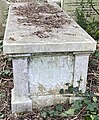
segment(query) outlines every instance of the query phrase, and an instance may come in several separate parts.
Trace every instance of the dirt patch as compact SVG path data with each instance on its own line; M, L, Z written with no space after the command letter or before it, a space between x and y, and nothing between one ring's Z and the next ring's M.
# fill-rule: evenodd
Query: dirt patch
M44 29L43 31L37 31L32 34L35 35L36 35L41 38L42 37L47 38L45 37L49 37L49 35L45 34L51 32L52 32L52 28L62 28L64 24L65 26L66 22L68 24L71 22L67 20L66 15L62 12L64 11L60 10L52 5L51 5L47 3L40 4L31 2L27 3L27 4L23 6L15 7L13 8L15 15L20 16L22 16L22 18L19 17L17 20L19 24L20 23L24 25L35 26L40 28L40 27Z

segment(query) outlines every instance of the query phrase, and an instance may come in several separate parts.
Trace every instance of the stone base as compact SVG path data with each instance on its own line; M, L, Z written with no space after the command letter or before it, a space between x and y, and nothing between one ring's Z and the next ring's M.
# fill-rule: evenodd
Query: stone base
M11 101L12 113L17 113L18 112L19 113L25 111L23 112L28 111L32 111L32 100L29 98L21 98L17 99L19 100L15 99L14 94L14 90L12 90L12 97Z
M70 98L62 95L46 95L44 96L31 96L32 102L33 100L32 106L33 104L33 108L38 108L36 109L41 108L43 108L44 107L53 105L61 103L65 103L67 100L68 99Z
M39 109L47 106L55 105L63 103L69 102L70 104L77 100L84 98L82 97L77 97L73 96L73 94L69 96L70 95L65 94L63 95L53 95L39 96L31 96L32 102L33 100L32 106L33 104L33 108Z
M48 106L59 104L69 102L71 103L75 101L75 100L82 99L82 97L74 97L73 95L69 95L71 96L64 94L66 95L52 95L38 96L30 96L30 98L23 98L15 99L14 94L14 90L12 90L12 97L11 101L12 113L18 113L23 112L32 111L32 108L40 109L41 108Z

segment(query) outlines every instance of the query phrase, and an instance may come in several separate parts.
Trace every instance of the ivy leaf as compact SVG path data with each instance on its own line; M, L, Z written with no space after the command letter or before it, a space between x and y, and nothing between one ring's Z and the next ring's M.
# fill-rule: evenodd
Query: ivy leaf
M72 106L74 107L72 108L77 108L74 110L79 111L82 107L82 100L76 100Z
M97 51L93 54L95 54L95 56L99 58L99 51Z
M95 116L96 115L90 115L91 119L94 120Z
M97 102L97 98L95 97L93 97L93 101L96 102Z
M74 93L78 93L79 91L79 87L74 87L73 89Z
M96 111L90 112L92 115L96 115L97 114Z
M96 109L98 105L96 104L98 103L94 102L92 104L95 109Z
M47 112L42 112L41 115L42 118L47 118Z
M91 65L95 65L96 63L97 62L93 60L91 61L90 62Z
M54 116L52 117L56 117L60 115L59 114L58 111L54 111Z
M4 114L0 112L0 119L3 119L4 118Z
M90 97L93 98L91 97L96 97L96 95L92 92L90 92Z
M88 88L85 92L85 96L90 96L90 90Z
M74 115L75 108L70 108L72 109L67 110L65 113L69 115Z
M48 111L49 116L52 117L54 116L54 112L56 111L53 110L49 110L51 111Z
M87 120L92 120L91 116L90 115L86 115L84 119Z
M62 112L64 109L64 107L60 105L57 105L56 108L57 111Z
M73 85L72 85L68 87L68 89L69 93L73 94Z
M99 115L98 115L96 116L95 116L94 120L99 120Z
M62 117L65 117L69 115L73 116L75 111L75 108L70 108L70 109L62 113L61 114Z
M84 102L87 106L88 105L91 104L91 100L89 100L86 98L85 97Z
M90 103L87 107L87 110L92 111L94 111L95 110L93 105L91 104Z

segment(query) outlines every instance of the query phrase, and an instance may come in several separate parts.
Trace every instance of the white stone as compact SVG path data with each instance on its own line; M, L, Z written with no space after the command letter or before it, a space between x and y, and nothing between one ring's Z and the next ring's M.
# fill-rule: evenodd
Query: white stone
M66 14L67 19L72 22L69 24L64 25L63 28L61 28L57 29L53 28L53 31L48 38L39 38L39 37L35 35L31 35L31 33L35 31L37 27L33 26L23 26L21 23L20 26L17 22L17 16L13 13L12 8L21 4L17 3L10 6L10 9L7 24L6 29L3 46L4 46L4 53L9 55L14 58L13 59L13 64L14 88L12 92L12 113L16 112L31 111L33 107L34 108L37 108L46 106L54 104L61 103L65 102L69 97L63 94L62 96L60 93L60 89L64 89L65 90L67 88L66 83L69 83L75 87L78 87L78 83L76 82L82 79L82 81L80 85L80 89L84 92L86 89L87 72L88 64L88 60L90 53L94 52L96 48L96 43L93 38L88 35L79 25ZM56 3L55 6L57 6Z
M32 109L32 101L29 97L29 93L28 82L28 70L27 61L27 57L23 58L21 58L13 59L13 71L14 81L13 79L14 84L14 88L12 94L12 103L11 101L12 107L12 112L22 112L23 110L26 111L31 111Z
M80 90L82 90L82 92L85 92L86 88L87 73L88 63L89 54L86 52L79 53L75 52L77 53L47 53L39 54L41 53L35 54L31 54L15 55L13 59L13 68L14 84L14 88L12 96L12 111L15 112L29 111L33 109L30 108L39 108L46 106L48 106L54 104L67 102L66 101L69 97L71 103L71 97L66 96L63 94L64 95L60 95L60 89L66 89L66 83L69 83L75 87L78 87L78 82L81 78L82 80L82 81L80 85ZM77 99L79 98L74 98Z
M81 53L83 54L79 53L81 54L75 54L75 65L74 69L75 67L74 72L74 79L75 83L74 81L74 87L77 87L78 85L78 81L82 80L79 87L81 88L79 89L83 91L81 92L85 92L86 88L87 76L88 65L89 57L90 54L86 53L85 54Z
M50 3L61 3L61 0L46 0Z
M37 96L31 96L31 99L34 101L32 102L33 108L42 108L48 106L55 105L61 103L66 103L66 102L69 98L69 97L61 95L57 94L59 95L51 95Z
M24 99L22 95L22 97L17 97L16 98L15 93L18 93L13 91L15 90L13 88L12 92L11 105L12 113L15 113L16 111L16 113L28 111L32 111L32 100L28 97L29 98L25 97L27 98L24 97Z
M51 95L51 94L55 95L59 94L60 89L63 88L65 89L65 83L72 83L73 81L73 73L74 63L73 65L74 60L74 56L71 54L66 54L66 53L55 54L51 53L53 54L43 55L43 54L30 57L29 65L28 65L29 78L30 94L35 96L35 95L39 96L39 95L43 96L41 95Z
M96 48L96 43L93 38L88 35L79 25L66 14L67 20L70 21L71 21L69 25L67 22L67 24L62 27L64 28L59 28L57 32L57 29L53 28L53 32L51 32L49 37L47 38L39 38L39 37L35 35L30 35L34 32L38 30L41 30L41 26L40 28L36 28L36 26L30 26L28 27L21 24L19 25L17 21L17 18L19 18L19 16L16 16L12 10L13 7L15 6L24 5L21 3L17 3L10 6L10 8L7 23L5 35L4 42L4 53L8 54L19 53L28 53L45 52L66 52L83 51L94 51Z
M8 9L8 5L5 0L0 0L0 37L2 37L4 33L4 27L1 25L4 23L5 15L4 17L4 12Z

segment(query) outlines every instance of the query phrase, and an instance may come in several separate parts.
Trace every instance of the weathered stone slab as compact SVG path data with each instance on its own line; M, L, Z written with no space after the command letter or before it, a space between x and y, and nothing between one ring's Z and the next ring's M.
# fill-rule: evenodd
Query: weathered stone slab
M97 0L93 0L92 3L93 6L96 10L96 11L93 9L88 2L88 0L82 0L84 1L80 0L63 0L61 1L62 7L62 9L68 13L74 20L78 20L76 18L76 9L78 8L79 9L83 9L83 11L85 15L87 18L87 19L92 20L94 17L95 19L95 20L99 21L99 15L95 12L97 11L99 14L99 1ZM80 7L82 7L83 5L83 8ZM82 3L82 6L81 5Z
M9 9L8 21L7 22L6 30L4 42L4 53L8 54L15 53L27 53L44 52L62 52L66 51L70 52L77 51L94 51L96 47L96 43L81 27L74 21L65 13L66 19L68 20L66 21L70 23L69 25L68 23L62 26L64 28L58 28L60 29L53 28L52 31L54 32L50 32L48 35L50 36L47 38L39 38L38 36L34 35L33 36L33 32L39 31L37 30L43 31L43 28L34 26L29 26L21 24L18 23L17 19L21 18L20 16L16 16L14 12L13 7L23 5L23 4L16 3L18 4L11 5Z
M72 83L73 81L73 70L74 66L73 62L74 60L74 56L71 54L61 53L55 54L57 53L53 54L52 53L50 54L46 54L48 55L43 54L30 57L29 70L28 69L29 73L28 72L29 76L29 79L30 93L32 96L36 96L51 95L59 94L60 89L64 88L65 90L65 83Z
M4 14L4 10L5 12L8 8L8 5L5 0L0 0L0 37L2 37L4 33L4 27L2 25L4 22L5 17Z
M45 32L45 26L41 27L39 23L39 25L35 25L35 19L32 25L26 22L24 18L24 17L19 14L21 10L16 12L18 15L15 14L14 9L15 9L21 5L22 5L20 9L25 5L28 4L19 3L11 5L9 11L8 19L6 29L3 46L4 46L4 54L10 54L8 55L14 59L12 59L13 63L14 88L12 92L12 112L15 113L13 112L31 111L33 107L34 108L42 107L54 104L61 103L65 102L68 97L64 94L60 94L60 90L62 89L65 91L67 88L66 83L67 83L74 86L75 87L80 87L80 88L84 93L86 89L87 72L88 66L88 61L90 53L94 52L96 48L96 43L93 38L88 35L78 24L65 13L64 14L61 10L59 13L46 13L46 14L39 11L40 16L42 21L41 17L43 14L44 18L41 23L44 25L43 23L44 19L46 24L46 21L49 17L49 16L53 18L54 15L55 19L51 23L47 21L47 27L49 27L48 24L50 23L50 27L54 22L54 26L56 25L56 21L58 18L60 23L64 20L63 23L65 20L65 23L60 26L56 27L52 27L49 32ZM60 16L65 16L65 19L60 20ZM82 79L80 86L79 85L77 81L81 80L79 79ZM53 6L59 10L60 10L56 4ZM38 17L36 13L35 12L36 18L38 18ZM36 21L40 22L39 19L36 19ZM17 21L20 19L21 23ZM37 34L42 33L40 36ZM38 29L40 32L37 33ZM34 17L35 16L33 16L32 21ZM46 17L47 16L46 20L45 19ZM47 10L49 9L48 7ZM28 18L30 17L29 15ZM43 34L44 36L41 35ZM45 36L48 35L47 37Z

